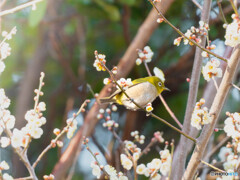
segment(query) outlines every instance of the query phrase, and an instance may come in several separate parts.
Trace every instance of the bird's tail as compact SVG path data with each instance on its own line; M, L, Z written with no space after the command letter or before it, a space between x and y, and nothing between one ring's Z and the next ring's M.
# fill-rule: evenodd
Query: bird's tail
M115 98L110 97L107 97L99 99L100 103L101 104L112 103L116 103L116 102Z

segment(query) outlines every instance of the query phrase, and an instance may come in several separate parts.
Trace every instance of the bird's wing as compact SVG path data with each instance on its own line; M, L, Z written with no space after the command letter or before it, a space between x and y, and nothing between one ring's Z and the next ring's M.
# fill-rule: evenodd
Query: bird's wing
M147 82L143 80L145 78L141 78L133 81L131 82L134 84L127 87L129 88L133 87L141 83ZM117 89L111 96L109 96L110 99L117 95L118 94L122 92L121 89Z
M138 78L140 79L136 79L132 81L133 85L132 86L136 85L137 84L147 82L147 79L145 78Z

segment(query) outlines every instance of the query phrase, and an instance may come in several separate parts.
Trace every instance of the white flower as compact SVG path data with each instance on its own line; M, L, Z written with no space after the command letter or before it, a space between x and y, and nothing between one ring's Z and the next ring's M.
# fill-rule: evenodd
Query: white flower
M8 43L4 42L3 42L0 48L0 52L1 56L2 59L6 59L11 53L11 49Z
M99 54L97 59L95 60L93 65L96 69L98 71L106 71L106 69L105 69L103 65L102 67L101 61L104 65L106 62L105 58L106 56L102 54Z
M149 112L153 111L153 108L151 103L148 103L146 107L146 111Z
M127 79L122 78L116 82L124 89L126 89L133 84L131 80L131 78L127 78ZM119 89L118 85L117 88Z
M180 37L179 37L175 39L173 44L177 46L179 46L181 42L182 38Z
M115 122L112 120L108 120L106 123L107 128L108 127L112 127L113 126Z
M199 131L202 127L201 126L205 124L208 124L212 122L212 118L209 113L207 108L206 107L202 107L202 106L205 102L204 98L203 100L202 98L200 101L196 103L196 105L192 114L191 120L191 124L192 126L197 128Z
M162 175L166 176L169 171L171 167L171 163L167 161L163 163L162 164L160 170L160 171L162 174Z
M225 127L224 125L224 130L227 134L227 136L231 136L233 139L238 138L240 137L240 118L239 113L233 113L235 114L231 114L230 117L229 117L224 121Z
M133 148L137 147L136 146L132 141L129 141L125 140L124 143L125 143L125 147L130 150Z
M230 170L234 170L233 171L237 170L237 166L238 167L240 163L239 159L237 159L234 155L230 155L227 157L227 161L223 164L223 166L226 171Z
M185 34L186 37L191 38L192 32L189 30L187 30L187 32ZM189 40L185 38L184 39L184 43L186 46L189 42Z
M4 118L7 130L8 129L12 129L14 127L15 123L15 117L12 115L10 115Z
M41 111L45 111L46 109L46 104L44 102L40 102L38 105L39 110Z
M33 125L33 127L29 132L31 136L35 139L39 139L42 135L43 134L43 130L40 128L35 126L35 128Z
M144 175L147 177L149 177L151 172L151 170L147 167L144 172Z
M218 78L222 77L222 71L220 67L219 69L220 62L217 60L211 60L210 62L209 60L205 66L203 66L202 71L203 76L206 81L210 81L211 78L216 77L220 77Z
M29 122L34 122L37 118L38 120L38 114L34 111L36 110L32 109L28 111L27 111L25 115L25 119Z
M193 114L191 120L191 125L199 130L202 128L201 125L201 118L200 117L195 115L196 114Z
M142 62L143 61L139 58L137 58L136 63L136 65L140 65Z
M71 118L67 120L67 123L71 123L71 124L68 130L67 134L67 138L70 139L71 139L73 135L77 128L77 123L76 119Z
M160 151L160 155L161 159L167 159L170 155L170 153L168 149L167 149Z
M203 21L199 21L199 25L202 29L204 25L204 22Z
M108 78L104 78L103 82L106 86L107 85L111 83L111 80Z
M22 146L23 138L24 138L23 135L22 131L19 130L15 128L14 130L13 128L13 133L11 139L11 143L14 148L16 148Z
M220 149L219 155L218 153L218 157L219 157L221 161L226 161L227 157L227 156L232 154L232 149L231 148L223 147Z
M96 179L99 179L101 175L101 171L100 167L93 162L91 163L92 173L92 174L98 178Z
M4 173L3 176L3 180L13 180L13 177L8 174L9 173Z
M5 148L9 145L10 145L11 142L9 138L7 137L1 137L0 141L2 149L3 148Z
M159 173L155 173L152 177L151 180L160 180L161 179L161 175Z
M202 51L201 55L203 56L201 57L206 57L204 58L209 57L209 55L206 51Z
M6 161L2 161L0 164L0 170L8 170L9 168L9 166L7 162Z
M5 127L5 124L7 129L12 129L14 127L15 123L15 117L12 115L11 115L9 110L4 110L6 109L1 110L0 108L0 119L2 119L2 121L0 121L1 122L2 122L1 126L4 127Z
M152 169L156 169L157 170L158 168L159 170L162 164L161 160L157 158L154 158L148 166L149 167Z
M107 173L110 177L110 179L117 179L117 172L114 167L110 166L111 165L106 165L104 168Z
M122 166L126 169L129 170L132 168L133 164L131 160L124 154L121 154L120 157Z
M0 74L4 71L5 67L5 65L3 61L0 61Z
M1 87L0 92L0 109L4 109L8 108L10 104L10 100L5 94L4 88L3 90ZM1 67L1 63L0 65Z
M133 160L136 161L139 159L140 155L138 152L134 152L136 153L133 153Z
M119 176L119 180L128 180L128 177L126 176L121 175L123 176Z
M137 174L140 174L141 175L145 173L146 167L144 164L141 164L137 166L136 170Z
M228 25L226 29L226 33L224 37L225 37L225 44L230 46L233 47L234 47L240 43L240 38L239 23L237 20L235 20L230 24Z
M149 46L145 46L142 52L142 50L139 50L138 54L139 58L136 60L136 64L139 65L144 61L147 63L151 62L152 58L154 54Z

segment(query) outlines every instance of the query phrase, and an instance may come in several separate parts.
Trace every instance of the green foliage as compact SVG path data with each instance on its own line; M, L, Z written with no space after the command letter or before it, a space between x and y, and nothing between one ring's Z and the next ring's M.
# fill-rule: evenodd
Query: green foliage
M29 19L28 19L30 27L36 27L40 22L44 16L46 11L47 4L47 0L45 0L37 4L37 9L35 10L33 10L30 12Z

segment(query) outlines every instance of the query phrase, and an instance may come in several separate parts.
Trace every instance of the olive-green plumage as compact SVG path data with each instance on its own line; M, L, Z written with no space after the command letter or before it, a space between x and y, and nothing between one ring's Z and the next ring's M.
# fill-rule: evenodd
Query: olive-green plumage
M149 103L150 103L155 100L156 97L164 90L168 90L165 86L163 81L159 78L155 76L150 77L140 78L132 81L133 85L129 86L125 91L129 97L135 101L136 103L142 107L144 107ZM139 109L131 100L129 100L121 90L116 90L111 96L104 98L100 99L100 103L117 103L121 105L124 105L126 108L134 110Z

